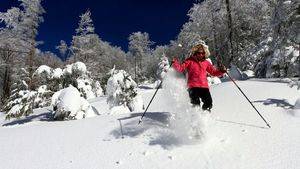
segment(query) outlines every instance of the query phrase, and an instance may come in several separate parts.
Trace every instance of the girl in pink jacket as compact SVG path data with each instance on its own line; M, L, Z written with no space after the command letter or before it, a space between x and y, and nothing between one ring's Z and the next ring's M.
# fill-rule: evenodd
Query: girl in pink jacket
M175 70L179 72L184 72L186 69L188 78L187 82L189 94L191 101L192 105L199 105L200 107L200 98L203 103L202 108L202 109L210 111L212 107L212 100L207 79L207 73L208 73L213 76L218 76L218 77L222 76L226 72L226 68L222 65L221 68L216 68L207 60L206 60L210 54L210 53L207 46L202 44L199 44L192 48L192 52L190 57L188 57L181 65L178 60L179 59L174 59L172 64Z

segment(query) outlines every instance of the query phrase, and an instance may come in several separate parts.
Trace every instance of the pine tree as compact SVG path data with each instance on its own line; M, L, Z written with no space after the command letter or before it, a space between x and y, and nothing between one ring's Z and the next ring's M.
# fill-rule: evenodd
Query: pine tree
M65 61L66 61L66 54L68 50L68 47L65 41L63 40L61 40L60 43L60 45L56 46L56 49L58 49L60 53L61 57L62 60Z
M129 36L129 51L133 57L134 59L135 77L135 81L139 82L145 80L145 77L143 77L143 74L145 74L145 69L143 68L147 65L144 62L145 58L149 57L151 55L151 51L150 47L153 43L149 38L149 33L135 32Z
M15 118L19 118L23 116L27 116L33 113L34 104L34 100L37 94L37 92L31 91L30 92L29 87L27 83L26 84L26 79L29 79L29 72L24 69L25 68L21 69L19 73L19 77L21 78L18 82L13 84L13 89L10 97L7 103L5 104L4 109L6 112L6 119Z
M135 108L133 102L137 95L137 91L136 89L137 85L133 80L130 75L123 70L118 70L112 69L110 73L111 77L109 78L107 83L106 90L108 96L107 100L108 104L109 102L110 108L117 106L121 106L122 105L129 108L130 111L133 111Z
M44 21L43 20L42 14L46 12L45 11L42 6L41 4L42 0L20 0L21 2L21 7L23 7L24 11L20 26L21 34L22 32L23 36L29 44L28 49L29 51L26 62L28 67L27 68L29 73L29 77L32 77L34 72L34 66L35 66L34 62L34 58L36 54L36 47L37 45L36 38L38 34L38 30L39 24ZM28 83L29 87L31 90L35 87L31 78L30 79Z

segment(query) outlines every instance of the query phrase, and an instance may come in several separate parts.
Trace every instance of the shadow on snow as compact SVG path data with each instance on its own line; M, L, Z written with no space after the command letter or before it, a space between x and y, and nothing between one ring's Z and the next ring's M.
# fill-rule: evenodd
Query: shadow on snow
M52 110L48 109L47 108L48 112L43 113L39 114L36 114L30 115L21 119L18 119L4 124L1 126L9 126L19 124L17 125L23 124L34 121L54 121L54 115ZM96 113L94 114L100 115L100 114L97 109L93 106L91 106L92 110Z
M128 117L117 119L119 120L120 128L115 129L110 133L116 138L133 137L139 136L141 135L146 136L151 139L150 140L149 145L159 145L165 149L168 149L174 146L178 146L183 144L182 143L178 137L177 138L170 127L169 128L170 122L170 118L171 114L167 112L148 112L145 115L141 124L138 124L139 120L143 113L134 113L132 114Z
M53 117L53 115L51 111L45 113L34 115L30 115L22 119L18 119L8 123L3 124L2 126L9 126L19 124L17 125L23 124L34 121L52 121Z
M253 103L258 103L262 102L265 105L276 105L277 107L281 107L285 109L292 109L295 107L289 103L288 102L287 100L283 99L277 99L269 98L266 100L259 100L251 102Z

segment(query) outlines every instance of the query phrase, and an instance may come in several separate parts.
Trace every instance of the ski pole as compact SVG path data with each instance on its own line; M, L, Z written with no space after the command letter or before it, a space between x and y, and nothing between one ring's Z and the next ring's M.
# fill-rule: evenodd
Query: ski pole
M163 81L161 79L161 81L155 92L147 106L139 121L138 124L140 124L141 123L143 118L147 111L149 107L157 93L162 84ZM171 62L170 67L172 67L173 62Z
M161 81L155 92L150 101L148 105L147 106L147 107L142 115L142 116L139 121L138 124L140 124L141 123L143 118L147 111L154 98L162 84L162 81Z
M162 80L159 85L151 99L148 105L147 106L147 107L141 117L138 124L140 124L141 123L143 118L147 111L154 98L162 84ZM183 47L182 44L181 45L179 42L178 47L182 50ZM173 62L171 62L170 67L172 67Z
M246 95L237 84L234 79L230 76L228 72L226 71L227 76L230 78L230 79L235 85L238 89L243 95L254 109L263 120L270 129L271 127L269 124L257 109L249 99ZM218 57L218 63L225 67L222 63L221 59Z

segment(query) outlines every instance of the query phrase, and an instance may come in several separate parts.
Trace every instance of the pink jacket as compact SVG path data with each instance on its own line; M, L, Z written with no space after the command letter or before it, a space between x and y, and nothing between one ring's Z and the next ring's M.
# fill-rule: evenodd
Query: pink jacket
M208 82L207 79L207 71L210 75L215 76L221 76L225 73L223 73L212 65L209 61L206 60L202 61L195 61L197 60L192 57L188 57L181 65L178 61L179 60L174 60L173 65L174 69L178 71L178 72L182 72L186 70L187 70L188 77L188 81L187 82L188 88L198 87L203 88L209 88Z

